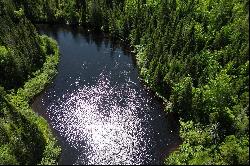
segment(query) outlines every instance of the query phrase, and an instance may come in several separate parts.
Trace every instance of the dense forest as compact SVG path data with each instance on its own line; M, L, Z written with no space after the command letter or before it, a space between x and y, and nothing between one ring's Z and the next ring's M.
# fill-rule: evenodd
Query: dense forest
M22 10L17 10L13 4L8 1L0 0L0 84L0 165L13 164L53 164L57 163L60 148L56 145L56 141L51 132L46 121L42 118L37 116L30 108L29 103L35 95L42 91L45 85L50 82L50 81L56 73L56 66L59 60L59 52L55 41L45 36L39 36L31 22L26 18Z
M0 148L0 163L26 164L44 162L54 162L60 150L54 145L55 143L44 121L34 115L28 107L28 103L34 95L34 88L37 94L54 74L58 56L58 50L54 41L44 36L39 36L31 23L70 24L77 26L83 26L92 30L108 32L111 36L125 41L133 46L141 76L144 81L157 95L163 99L166 113L173 112L180 117L180 135L183 142L177 150L166 157L165 164L249 164L249 41L249 0L243 0L109 0L0 0L0 83L1 87L0 122L1 137ZM54 53L54 56L46 56ZM25 144L30 141L33 144Z

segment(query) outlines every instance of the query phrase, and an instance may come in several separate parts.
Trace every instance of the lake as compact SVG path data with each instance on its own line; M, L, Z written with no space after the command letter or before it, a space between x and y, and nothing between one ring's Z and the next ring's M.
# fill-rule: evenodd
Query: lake
M104 34L98 33L94 33L82 28L73 28L69 26L56 25L52 26L46 25L38 25L39 34L45 34L57 40L60 50L60 62L58 66L58 73L51 84L40 95L33 100L32 109L47 120L53 132L62 148L62 153L60 159L59 164L126 164L163 164L164 158L169 152L177 147L179 142L177 119L170 114L166 115L163 108L162 102L151 93L140 80L138 70L136 66L134 55L130 53L128 48L118 42L113 42Z

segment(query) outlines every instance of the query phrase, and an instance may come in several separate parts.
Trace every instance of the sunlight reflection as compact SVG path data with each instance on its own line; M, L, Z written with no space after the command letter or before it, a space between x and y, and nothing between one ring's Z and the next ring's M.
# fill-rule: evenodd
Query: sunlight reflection
M53 128L59 131L62 137L64 137L71 146L81 151L82 155L86 156L89 164L142 164L142 163L148 155L147 148L150 148L150 138L146 138L146 133L149 132L149 128L145 129L141 122L151 118L146 113L143 117L139 117L140 108L150 109L149 105L150 99L144 99L140 93L133 88L135 83L131 81L129 81L119 86L111 86L109 79L109 76L102 73L96 85L79 87L78 90L64 95L60 100L50 106L48 110L49 117L54 120L52 124ZM86 162L84 157L79 156L76 164L82 163ZM134 156L138 156L135 159Z

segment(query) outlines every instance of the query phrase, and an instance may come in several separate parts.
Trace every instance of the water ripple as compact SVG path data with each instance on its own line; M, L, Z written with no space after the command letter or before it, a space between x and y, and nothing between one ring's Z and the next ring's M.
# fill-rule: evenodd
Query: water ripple
M58 67L58 73L53 82L41 95L37 97L32 105L33 110L38 113L46 119L52 128L53 134L58 138L58 142L62 148L62 153L58 164L147 164L162 164L164 157L175 144L175 134L178 130L175 120L169 120L164 112L161 104L140 82L138 78L138 71L133 57L116 43L107 40L103 38L98 34L85 33L84 29L74 30L68 27L54 26L41 26L42 32L53 37L58 41L61 53L60 60Z
M76 164L143 164L147 160L154 160L151 155L149 150L153 145L148 133L153 132L148 125L146 129L144 123L152 119L147 112L151 109L150 105L151 99L148 97L143 99L143 95L137 90L134 82L128 81L118 86L112 86L109 79L110 75L101 73L96 85L89 86L83 85L73 92L64 94L58 101L51 104L47 110L50 119L53 119L52 123L52 127L60 133L72 147L80 151L80 155L75 163ZM144 116L140 116L142 112L144 112Z

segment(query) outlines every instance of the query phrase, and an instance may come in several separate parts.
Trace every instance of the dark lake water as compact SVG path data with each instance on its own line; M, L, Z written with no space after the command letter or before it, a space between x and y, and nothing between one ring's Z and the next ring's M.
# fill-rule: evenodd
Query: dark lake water
M161 103L150 91L146 89L140 80L133 56L120 45L111 41L102 34L92 33L83 29L76 29L66 26L49 26L42 25L38 26L40 34L45 34L57 40L59 45L61 55L58 67L59 72L53 81L42 94L36 97L32 105L33 110L45 118L48 122L59 142L62 148L62 153L59 164L162 164L164 158L172 149L176 147L179 141L178 132L178 126L175 118L170 115L166 116Z

